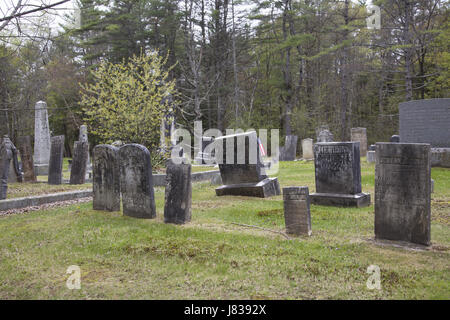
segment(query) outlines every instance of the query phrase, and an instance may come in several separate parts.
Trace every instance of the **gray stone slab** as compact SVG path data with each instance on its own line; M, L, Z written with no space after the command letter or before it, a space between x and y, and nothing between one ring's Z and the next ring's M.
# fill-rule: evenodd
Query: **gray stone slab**
M119 155L118 153L119 149L110 145L96 145L93 150L93 210L120 211L120 176Z
M34 164L38 167L41 167L36 170L40 173L47 171L48 173L48 167L50 159L50 155L51 143L47 109L47 105L45 101L40 101L35 104L35 120L34 143Z
M87 141L76 141L74 144L72 163L70 173L70 179L69 184L84 184L86 179L87 168L89 153L89 145Z
M431 148L431 166L434 167L439 167L450 168L450 148Z
M280 186L277 178L267 178L257 183L246 183L227 185L223 185L215 189L217 196L234 195L232 196L244 196L264 198L279 195L281 194Z
M123 211L124 215L137 218L156 218L156 211L152 175L152 169L150 153L146 147L138 144L126 144L119 148L120 170L120 186L122 195Z
M50 160L49 165L48 184L57 185L62 183L63 156L64 150L64 135L56 136L51 138Z
M286 233L297 235L304 235L311 236L311 225L310 204L308 187L304 186L302 187L287 187L283 188L283 196L284 214Z
M376 160L376 152L374 151L368 151L366 155L366 161L369 163L374 163Z
M285 137L285 144L284 146L280 148L280 153L279 160L282 161L294 161L296 158L296 154L298 137L294 135L289 135Z
M366 128L359 127L357 128L351 128L351 141L360 142L360 154L361 156L366 155L367 151L367 132Z
M450 148L450 132L449 128L450 120L450 97L443 99L432 99L416 100L400 103L399 108L399 120L400 142L405 143L427 143L436 148Z
M309 138L308 138L301 140L302 146L302 158L305 160L311 160L314 158L313 147L313 139Z
M33 156L33 152L31 142L31 136L22 136L17 139L17 142L22 163L22 169L24 177L24 182L36 182L36 176L34 171Z
M350 194L344 194L322 193L312 193L310 197L311 204L320 205L330 206L347 207L365 207L370 206L370 194L366 193Z
M430 245L431 188L430 144L383 143L376 143L375 191L375 239L381 239L410 242L425 245Z
M164 216L164 223L184 224L191 221L192 186L191 177L191 164L175 164L170 160L168 160L166 168L166 184L165 193Z

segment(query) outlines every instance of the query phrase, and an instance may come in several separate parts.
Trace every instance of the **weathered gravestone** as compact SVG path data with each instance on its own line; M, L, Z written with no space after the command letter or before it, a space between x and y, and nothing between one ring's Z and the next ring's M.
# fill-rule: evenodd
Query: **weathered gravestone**
M286 231L288 234L301 235L311 235L311 222L310 209L309 192L308 187L287 187L283 188L284 212Z
M152 169L150 153L146 147L138 144L125 144L119 149L120 169L120 186L122 195L123 211L124 215L137 218L156 218L156 212L153 183L152 174Z
M393 143L399 143L400 141L400 136L398 135L392 135L390 139L390 142Z
M200 145L201 150L199 150L195 158L195 161L199 164L210 164L214 163L214 155L209 152L206 152L206 148L215 141L213 137L207 137L203 136L205 137L201 137L201 147Z
M320 131L317 137L317 142L332 142L334 141L333 134L328 130L324 130Z
M367 132L366 128L359 127L357 128L351 128L351 141L360 142L360 154L361 156L366 155L367 151Z
M368 152L367 150L366 161L369 163L374 163L376 159L375 145L370 145L369 148Z
M21 170L19 165L17 149L7 135L5 135L2 141L2 143L4 143L5 148L11 151L12 153L11 161L9 161L8 176L8 183L24 182L23 181L23 174Z
M281 194L279 183L277 178L270 178L266 175L258 144L256 132L252 132L222 136L215 139L216 160L219 164L220 174L224 185L216 189L216 195L220 196L227 195L235 195L259 197L263 198Z
M120 177L119 154L119 148L108 145L96 145L93 150L93 209L97 210L120 211Z
M8 186L8 181L10 173L10 168L12 162L18 169L17 151L14 145L11 141L8 136L4 136L0 144L0 200L6 199L7 192Z
M382 143L376 143L375 195L375 239L381 239L403 241L425 245L430 245L431 187L430 144Z
M316 193L310 194L311 204L327 205L365 207L370 205L370 194L361 192L361 178L360 163L359 142L329 142L327 143L315 143L314 148L315 177L316 189Z
M309 138L308 138L301 140L302 146L302 158L305 160L311 160L314 158L313 147L313 139Z
M88 134L87 127L86 125L82 125L80 126L79 135L79 141L88 143ZM86 166L87 164L87 168L86 172L91 172L92 170L91 162L89 152L89 148L88 150L87 157L87 161Z
M25 182L36 182L36 176L34 170L33 158L31 142L31 136L22 136L17 139L18 146L21 158L22 165L22 169Z
M47 109L47 104L43 101L38 101L35 106L35 125L34 148L34 170L36 175L48 175L51 143Z
M164 222L166 223L183 224L189 222L191 218L192 186L191 181L191 165L182 163L180 164L176 164L171 160L167 160L166 177L165 199L164 212Z
M69 184L84 184L86 179L86 175L88 159L89 155L89 145L87 141L76 141L74 144L74 151L70 173L70 179Z
M63 162L64 142L65 138L63 134L60 136L56 136L51 138L50 158L49 162L48 175L48 184L57 185L62 184L62 174Z
M296 153L298 137L294 135L289 135L285 137L285 144L284 146L280 148L279 159L281 161L294 161L296 157Z

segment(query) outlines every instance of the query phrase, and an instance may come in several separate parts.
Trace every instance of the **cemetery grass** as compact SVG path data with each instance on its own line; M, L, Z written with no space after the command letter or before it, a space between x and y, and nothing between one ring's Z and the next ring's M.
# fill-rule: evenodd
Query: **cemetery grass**
M92 210L92 202L0 218L0 299L450 299L449 249L450 245L450 169L432 168L432 176L435 181L435 191L432 195L432 248L428 250L414 250L376 244L373 240L374 206L374 165L362 161L362 190L371 194L372 206L365 208L340 208L311 205L312 236L287 239L278 233L235 224L255 225L277 232L284 232L283 204L281 196L265 199L238 197L216 197L212 186L207 183L195 183L193 189L192 222L183 226L163 224L164 188L155 188L158 218L150 220L143 220L126 217L119 212L112 213ZM314 165L310 162L282 162L278 177L282 186L307 184L314 193ZM71 264L81 267L81 290L68 290L66 270ZM379 265L381 272L381 290L369 290L366 285L368 277L367 268L371 265Z

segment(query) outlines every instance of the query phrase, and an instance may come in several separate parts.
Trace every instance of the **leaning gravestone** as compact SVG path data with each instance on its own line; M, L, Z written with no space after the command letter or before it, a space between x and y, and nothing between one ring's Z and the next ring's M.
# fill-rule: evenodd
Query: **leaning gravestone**
M311 204L327 205L365 207L370 205L370 194L361 192L361 178L360 163L359 142L330 142L326 143L315 143L314 148L315 173L316 193L310 194Z
M308 187L287 187L283 188L284 216L285 219L286 233L290 234L299 235L311 235L311 220L310 211L309 192Z
M359 127L357 128L351 128L351 141L360 142L360 155L362 156L366 155L367 151L367 132L366 128Z
M431 187L430 144L376 143L375 195L375 239L381 239L403 241L425 245L430 245Z
M150 153L146 147L138 144L125 144L119 149L120 169L120 186L122 195L123 209L124 215L137 218L156 218L156 211L153 184L151 160Z
M51 138L50 158L48 172L49 170L48 177L48 184L57 185L62 184L62 171L63 163L64 141L64 135L56 136Z
M33 158L31 142L31 136L22 136L17 139L19 151L21 156L22 168L24 176L24 182L36 182L36 176L34 171Z
M285 137L285 144L284 146L280 148L280 153L279 160L282 161L294 161L296 157L297 142L298 138L297 136L293 135L289 135Z
M164 222L166 223L183 224L189 222L191 218L192 186L191 181L191 165L182 163L180 164L174 164L172 160L167 160L166 179L165 197L164 214Z
M320 131L317 137L317 142L333 142L334 140L333 134L328 130L324 130Z
M305 138L307 139L303 139L301 143L302 143L302 156L304 160L311 160L314 158L313 147L313 139L309 138Z
M220 174L224 185L216 189L216 195L220 196L227 195L235 195L259 197L263 198L281 194L279 183L277 178L270 178L266 175L258 144L256 131L251 132L217 137L214 142L216 150L216 160L219 164Z
M87 166L89 155L89 145L87 141L76 141L74 144L74 153L70 173L70 179L69 184L84 184L86 179Z
M34 148L34 170L36 175L48 175L50 154L51 143L49 126L47 108L47 104L43 101L38 101L35 106L35 125Z
M120 172L118 148L108 145L96 145L93 150L93 210L120 211Z

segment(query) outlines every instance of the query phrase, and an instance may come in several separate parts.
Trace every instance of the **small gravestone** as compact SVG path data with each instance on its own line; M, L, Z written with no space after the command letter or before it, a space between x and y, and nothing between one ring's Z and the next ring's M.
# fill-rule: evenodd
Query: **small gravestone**
M288 234L301 235L311 235L311 218L310 213L309 192L308 187L287 187L283 188L284 212L286 231Z
M370 145L368 149L366 157L366 161L369 163L374 163L376 159L375 160L376 154L375 149L375 145Z
M289 135L285 137L285 145L281 148L280 149L280 156L279 160L282 161L294 161L296 157L296 153L297 143L298 137L294 135Z
M93 210L120 211L120 179L119 152L118 148L108 145L96 145L93 150Z
M425 245L430 245L431 187L430 144L396 143L376 143L375 193L375 235L376 239L396 240Z
M359 127L357 128L351 128L351 141L360 142L360 154L361 156L366 155L367 151L367 132L366 128Z
M48 175L50 156L51 142L49 126L47 109L47 105L44 101L40 101L35 104L35 119L34 152L34 170L36 175Z
M400 141L400 136L398 135L392 135L390 139L390 142L393 143L399 143Z
M156 218L156 212L153 183L151 159L150 153L146 147L138 144L126 144L119 149L120 169L120 186L122 195L123 211L124 215L137 218Z
M23 136L19 137L17 141L22 164L22 169L25 182L36 182L36 176L34 171L33 156L31 142L31 136Z
M60 136L56 136L51 138L50 158L48 172L48 184L57 185L62 184L62 174L63 162L64 142L65 138L63 134Z
M8 150L8 154L11 153L11 157L9 163L7 178L9 184L10 183L23 182L23 174L20 168L18 158L18 153L16 148L12 142L6 134L1 142L4 144L4 149Z
M277 178L270 178L266 175L263 160L262 162L256 131L251 132L217 137L214 142L216 150L216 160L219 164L220 174L224 185L216 189L216 195L220 196L229 195L235 195L259 197L263 198L281 194L279 183Z
M76 141L74 144L74 153L70 173L70 179L69 184L84 184L86 179L86 175L88 159L89 155L89 145L87 141Z
M334 140L333 134L328 130L325 129L325 130L320 131L317 137L317 142L333 142Z
M314 158L313 147L313 139L309 138L305 138L307 139L303 139L301 143L302 143L302 158L305 160L311 160Z
M0 200L6 199L8 186L8 181L10 169L10 165L14 158L15 151L15 147L11 141L8 136L4 136L0 144Z
M183 224L189 222L191 218L192 187L191 182L191 165L182 163L180 164L174 164L171 160L167 161L166 180L164 214L164 222L166 223Z
M311 204L343 206L347 207L351 206L362 207L370 205L370 195L361 191L361 178L360 163L359 142L330 142L326 143L315 143L314 148L315 173L316 193L310 194Z

